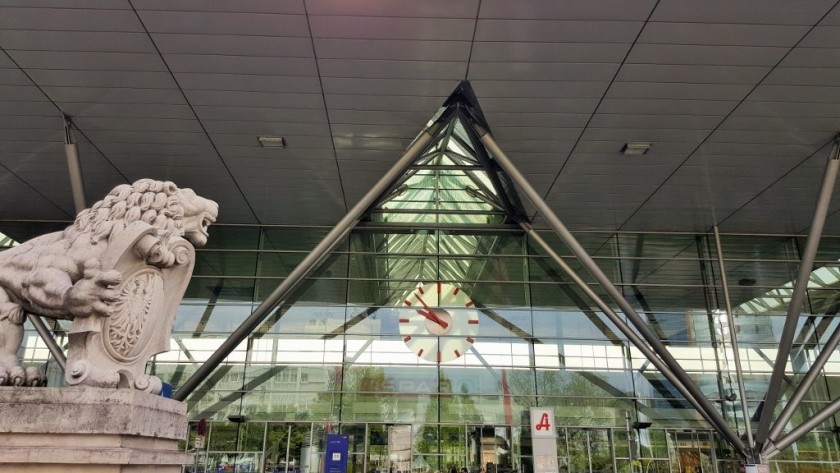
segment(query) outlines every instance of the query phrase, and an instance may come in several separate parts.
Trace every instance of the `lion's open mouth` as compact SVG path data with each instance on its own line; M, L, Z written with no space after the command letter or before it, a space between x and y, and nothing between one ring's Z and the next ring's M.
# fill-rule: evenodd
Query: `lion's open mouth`
M215 219L208 217L204 217L202 220L200 228L201 233L205 236L209 236L209 233L208 228L211 224L215 223Z

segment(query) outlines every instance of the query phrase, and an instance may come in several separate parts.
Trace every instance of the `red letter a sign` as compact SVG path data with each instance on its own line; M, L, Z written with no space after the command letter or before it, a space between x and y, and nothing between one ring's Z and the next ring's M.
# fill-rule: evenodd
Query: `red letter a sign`
M532 442L533 464L533 473L559 473L559 467L557 463L557 443L554 411L554 407L530 407L530 426Z
M556 435L554 412L554 407L532 407L530 410L531 432L532 438L539 437L554 438Z
M539 423L537 423L535 427L537 431L542 430L550 430L551 428L548 413L542 413Z

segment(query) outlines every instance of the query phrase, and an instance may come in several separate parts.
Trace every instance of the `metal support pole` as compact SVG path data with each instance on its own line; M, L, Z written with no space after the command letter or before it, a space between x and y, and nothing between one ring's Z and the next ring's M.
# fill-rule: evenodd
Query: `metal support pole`
M81 167L77 147L73 139L71 130L72 124L68 116L64 116L65 143L65 152L67 160L70 181L75 210L77 214L86 208L86 201L84 193L84 186L82 178Z
M785 426L801 403L810 388L816 380L824 366L840 342L840 325L834 331L814 361L806 374L802 379L777 419L770 430L767 438L768 444L774 441L782 432Z
M812 219L810 230L803 253L798 275L793 290L777 354L760 418L755 440L756 447L760 447L766 440L777 403L781 393L782 382L792 346L796 328L803 305L805 293L816 255L817 250L826 218L840 162L840 135L836 135L834 141L833 148L825 169L821 188L818 197Z
M728 326L729 326L730 343L733 351L733 361L735 365L737 378L739 386L739 393L747 437L747 443L749 450L754 447L751 419L747 402L744 378L741 362L739 348L736 335L736 329L729 290L720 236L719 228L716 224L713 228L717 257L719 266Z
M72 125L69 117L64 116L65 145L65 150L74 204L74 209L77 214L86 208L80 164L77 147L73 140L71 129ZM57 343L50 330L42 319L38 316L34 314L27 314L28 319L45 343L57 364L64 370L66 365L66 357L61 348Z
M28 319L47 346L55 361L63 371L66 367L66 357L53 336L50 330L39 316L32 314L27 314Z
M425 130L409 147L394 165L336 225L318 244L289 274L278 286L196 371L174 395L174 399L183 401L262 321L266 318L277 305L281 304L302 281L323 262L333 249L355 226L363 214L369 207L408 167L419 154L425 150L440 126L439 120Z
M536 242L541 248L580 289L588 298L594 302L607 317L642 353L680 392L691 405L734 446L738 448L734 440L740 441L734 431L725 423L719 424L717 420L706 414L694 397L664 363L654 351L650 349L641 337L618 316L589 286L548 244L530 225L524 222L519 222L522 228L532 241ZM739 450L744 450L742 444ZM742 455L747 452L741 451Z
M716 419L715 425L726 425L726 421L699 389L658 338L602 271L537 192L498 146L490 133L472 124L481 138L480 139L516 184L520 186L554 231L564 242L615 302L652 348L661 358L696 400L708 416ZM736 436L732 439L732 443L740 453L746 451L742 441Z
M804 422L776 441L767 440L767 444L766 453L762 454L763 461L765 462L780 452L780 451L794 443L806 434L810 432L820 425L820 424L840 411L840 399L836 399L812 417Z

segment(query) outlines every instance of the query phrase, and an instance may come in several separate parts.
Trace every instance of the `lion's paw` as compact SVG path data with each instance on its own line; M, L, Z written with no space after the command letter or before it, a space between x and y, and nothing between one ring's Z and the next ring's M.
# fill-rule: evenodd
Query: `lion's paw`
M118 291L113 288L122 282L122 274L115 270L102 271L99 259L89 259L84 266L84 277L75 283L68 292L66 302L69 312L75 316L82 317L93 315L107 317L111 315L111 303L118 301Z
M25 384L26 378L25 370L19 366L13 366L9 371L9 377L7 381L7 385L17 386L21 386Z
M30 367L25 369L25 376L26 378L24 384L27 386L35 387L42 386L46 386L46 376L44 372L34 367Z

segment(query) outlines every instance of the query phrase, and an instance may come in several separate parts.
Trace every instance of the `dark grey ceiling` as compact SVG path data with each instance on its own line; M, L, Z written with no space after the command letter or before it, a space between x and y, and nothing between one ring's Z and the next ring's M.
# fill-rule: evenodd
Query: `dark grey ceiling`
M840 128L840 11L835 0L785 1L557 0L0 0L0 219L70 219L73 207L63 148L62 112L75 122L89 200L98 199L114 185L144 177L168 179L221 202L223 223L334 224L397 158L460 80L469 79L499 143L571 229L676 230L705 231L716 222L729 232L800 232L807 229L832 137ZM646 156L630 157L617 152L625 141L651 141L652 149ZM287 149L260 148L256 136L275 133L287 137ZM826 231L840 235L840 214L831 214ZM831 211L840 209L838 196Z

